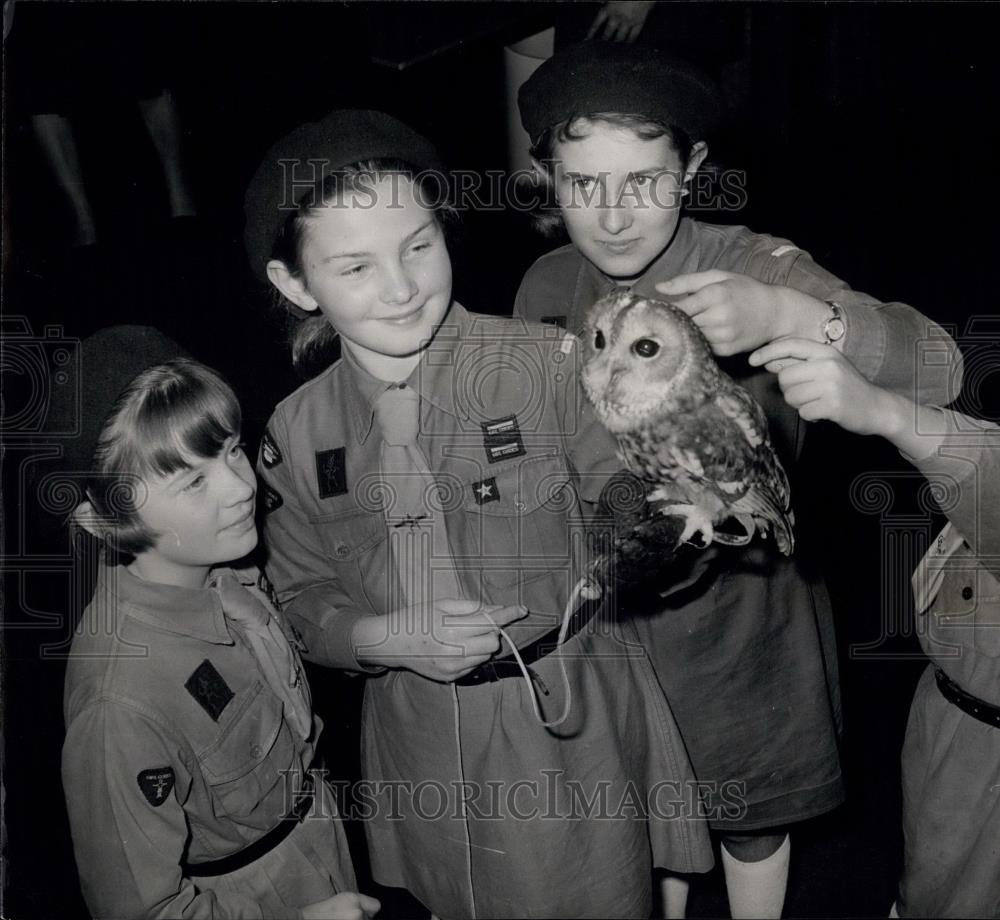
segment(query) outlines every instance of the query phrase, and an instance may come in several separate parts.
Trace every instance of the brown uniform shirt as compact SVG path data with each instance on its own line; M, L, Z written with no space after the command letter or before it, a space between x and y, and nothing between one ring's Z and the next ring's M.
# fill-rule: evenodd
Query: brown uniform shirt
M923 649L934 660L921 679L912 704L902 756L905 858L898 907L901 916L932 917L1000 916L1000 728L982 723L950 703L941 695L933 675L933 666L939 667L967 692L995 706L1000 706L1000 428L993 424L978 422L948 411L949 431L939 449L932 456L911 462L930 480L941 485L947 517L965 540L947 562L941 588L926 613L918 613L918 633Z
M683 603L651 601L651 608L634 621L678 721L698 778L707 782L734 781L742 787L749 807L736 819L712 820L720 832L771 828L828 811L842 800L837 738L840 710L835 637L829 599L817 564L806 559L808 549L801 540L793 558L780 557L770 541L754 541L745 551L719 551L717 577L704 579ZM765 283L785 285L842 305L846 330L843 351L861 373L877 384L925 402L946 403L959 393L963 364L953 341L934 323L906 304L885 302L853 290L789 241L739 227L708 224L684 217L669 247L631 287L640 294L656 297L655 284L681 274L716 269L745 274ZM572 246L564 246L538 259L524 276L515 304L515 315L556 323L577 334L592 303L615 286ZM744 354L718 363L765 408L773 443L790 474L802 447L808 426L784 400L774 374L748 365Z
M557 660L565 661L573 704L567 722L550 731L537 723L523 679L468 686L433 682L405 669L374 673L367 680L362 726L364 776L380 785L367 826L374 876L384 884L408 888L439 916L649 916L649 874L654 864L680 871L705 871L712 861L704 822L678 802L692 791L693 777L672 716L631 626L615 622L606 608L559 650L532 665L546 690L541 697L546 719L561 713L566 696ZM422 414L418 442L440 489L450 554L466 597L496 604L525 604L531 615L508 631L521 646L557 625L586 558L587 515L616 461L614 442L593 418L578 386L576 340L551 327L470 314L456 303L408 383L422 396ZM315 662L361 671L350 637L358 618L385 614L396 574L382 501L392 500L379 486L380 437L371 408L380 388L344 358L278 405L270 423L258 466L270 510L265 519L269 575ZM659 782L661 821L647 813ZM626 807L634 794L639 809Z
M250 649L227 619L217 592L210 588L196 590L145 582L121 567L105 568L73 642L65 686L66 739L63 750L63 781L84 900L95 917L299 917L301 906L356 887L343 831L324 789L318 793L327 813L306 821L260 863L226 876L193 880L184 876L182 862L207 862L233 854L262 837L286 815L312 759L322 725L315 717L309 738L302 738L284 717L281 698L270 689ZM236 574L261 603L268 603L247 569ZM295 842L300 831L314 840L304 848Z

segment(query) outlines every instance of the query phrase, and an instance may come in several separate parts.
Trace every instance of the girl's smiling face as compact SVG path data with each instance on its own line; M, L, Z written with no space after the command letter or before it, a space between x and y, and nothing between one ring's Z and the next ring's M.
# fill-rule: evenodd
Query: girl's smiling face
M173 474L144 476L143 501L137 512L141 520L156 537L153 546L137 554L131 566L133 572L150 581L187 587L203 587L211 566L240 559L255 548L258 538L254 516L255 507L256 477L236 435L227 440L217 456L210 458L187 456L185 467Z
M426 347L451 304L452 269L443 232L434 211L423 204L412 180L394 173L355 191L345 191L329 205L315 209L306 221L301 252L302 274L285 293L303 310L320 310L359 359L412 356Z

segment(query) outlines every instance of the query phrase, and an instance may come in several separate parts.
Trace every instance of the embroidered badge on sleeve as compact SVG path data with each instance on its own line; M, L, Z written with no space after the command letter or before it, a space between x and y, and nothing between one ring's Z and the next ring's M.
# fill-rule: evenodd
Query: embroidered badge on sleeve
M282 462L283 458L281 453L269 432L265 430L261 443L260 454L264 467L270 469L278 465Z
M154 807L158 807L167 799L175 783L175 777L174 770L170 767L160 767L141 771L137 776L137 781L140 789L147 800Z
M265 514L269 514L281 507L283 504L283 499L280 493L267 483L262 481L258 495Z
M218 721L219 717L234 695L232 691L210 661L206 659L201 663L184 684L189 693L210 716L214 721Z

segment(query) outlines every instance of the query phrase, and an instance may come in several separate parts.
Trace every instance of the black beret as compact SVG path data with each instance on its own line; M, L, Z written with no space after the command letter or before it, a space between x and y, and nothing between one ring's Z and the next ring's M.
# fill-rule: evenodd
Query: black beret
M62 469L75 472L91 472L94 455L100 433L116 400L133 380L147 368L179 358L191 357L180 345L152 327L133 325L119 325L102 329L80 342L78 357L78 385L54 388L44 429L62 433L77 432L76 436L61 440L63 447Z
M391 158L403 160L419 170L440 170L442 166L436 150L429 141L398 120L382 112L363 110L335 110L320 120L302 125L276 142L268 151L250 183L243 201L246 223L244 239L251 268L261 279L266 279L266 264L271 255L277 233L288 212L296 209L304 194L317 189L327 175L339 168L368 159Z
M543 62L519 90L518 100L522 124L534 144L546 129L577 116L600 113L637 114L667 125L681 127L694 142L709 137L721 122L723 114L722 96L712 79L691 64L655 49L614 42L590 41L569 47Z

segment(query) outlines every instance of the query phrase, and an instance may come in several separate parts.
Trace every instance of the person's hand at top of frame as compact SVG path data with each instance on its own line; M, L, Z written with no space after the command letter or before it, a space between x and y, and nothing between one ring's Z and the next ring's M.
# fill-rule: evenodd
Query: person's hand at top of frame
M649 14L655 4L655 0L607 0L597 14L586 36L586 40L597 39L632 43L638 38Z
M765 283L743 274L712 269L678 276L668 281L656 284L656 291L668 296L675 305L693 319L707 339L715 355L725 357L749 351L780 338L793 336L807 338L811 335L820 336L824 321L830 312L828 305L812 296L785 286Z

